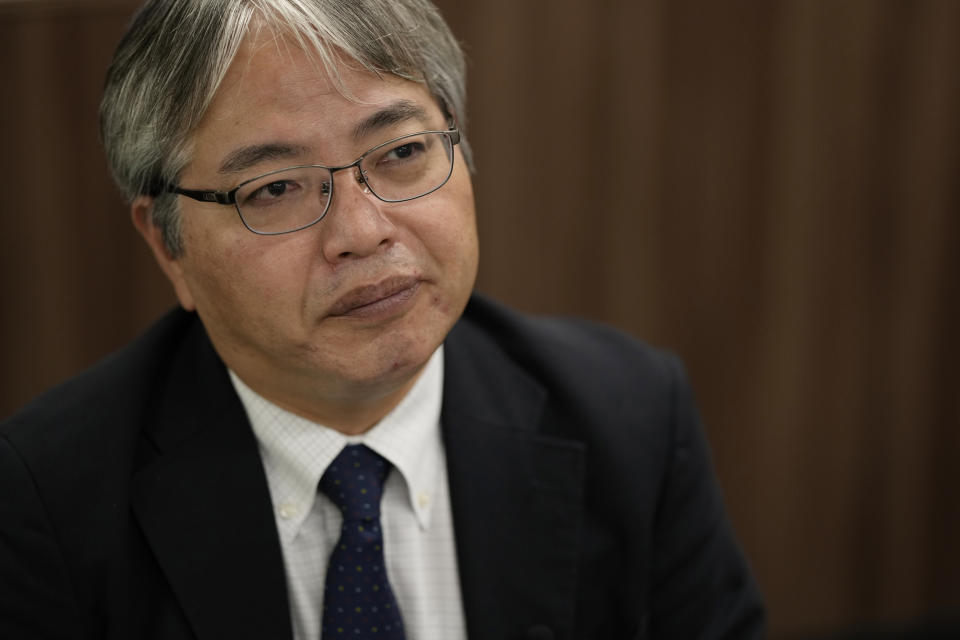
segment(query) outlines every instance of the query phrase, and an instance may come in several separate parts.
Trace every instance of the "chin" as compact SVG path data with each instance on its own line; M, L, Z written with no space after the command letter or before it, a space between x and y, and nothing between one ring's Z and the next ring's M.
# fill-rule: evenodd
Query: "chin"
M379 386L391 388L401 386L423 367L444 339L446 332L408 332L400 328L394 328L375 338L365 335L352 336L348 338L334 339L326 343L340 345L333 354L321 347L309 349L308 359L312 361L311 366L319 371L327 371L334 380L338 379L348 386L373 390Z
M399 388L415 377L446 338L466 304L466 300L459 304L441 296L423 296L411 313L383 324L363 327L363 323L340 324L335 331L325 331L323 336L315 335L308 344L301 344L301 354L307 360L305 364L316 372L325 372L327 380L340 380L346 387L376 393L377 386L385 390Z

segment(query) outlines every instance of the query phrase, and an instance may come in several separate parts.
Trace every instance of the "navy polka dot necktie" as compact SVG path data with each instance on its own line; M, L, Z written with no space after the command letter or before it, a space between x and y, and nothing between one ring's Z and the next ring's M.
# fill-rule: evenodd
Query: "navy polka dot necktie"
M340 638L390 640L405 640L400 611L388 581L383 550L383 539L380 521L380 506L383 483L392 466L385 459L364 445L347 445L330 465L320 480L319 489L333 501L343 514L341 535L330 557L325 584L321 638L325 640Z

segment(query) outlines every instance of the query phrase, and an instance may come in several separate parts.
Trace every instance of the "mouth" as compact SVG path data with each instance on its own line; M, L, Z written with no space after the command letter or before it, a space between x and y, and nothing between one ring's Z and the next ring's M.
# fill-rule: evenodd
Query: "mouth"
M395 314L405 309L407 305L413 298L419 289L421 282L419 278L411 276L394 276L372 285L366 285L358 287L346 293L337 300L329 310L328 316L336 317L370 318Z

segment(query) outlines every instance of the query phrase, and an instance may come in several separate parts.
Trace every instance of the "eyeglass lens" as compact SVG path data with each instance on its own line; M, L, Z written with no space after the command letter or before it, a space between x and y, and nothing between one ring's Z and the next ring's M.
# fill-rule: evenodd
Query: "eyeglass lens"
M333 189L333 172L327 168L315 166L301 166L272 172L243 184L236 192L236 206L244 223L254 232L270 234L289 232L311 225L323 217L329 207ZM363 180L376 197L387 202L405 201L425 195L445 184L452 171L453 154L450 136L445 133L419 133L388 142L367 152L358 164Z

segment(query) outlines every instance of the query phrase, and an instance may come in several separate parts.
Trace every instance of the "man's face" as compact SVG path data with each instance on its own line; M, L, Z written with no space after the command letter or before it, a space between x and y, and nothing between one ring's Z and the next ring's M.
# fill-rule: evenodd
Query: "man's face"
M388 204L365 192L353 169L335 173L333 198L325 218L310 228L284 235L260 236L246 229L233 208L180 197L184 253L175 259L160 257L184 308L196 308L221 358L253 388L283 406L316 419L323 419L323 402L343 403L366 402L405 390L461 314L475 281L478 253L472 185L458 146L452 176L442 188L422 198ZM449 128L443 113L424 85L341 67L344 83L354 100L346 99L304 53L267 32L243 45L192 140L193 157L179 180L182 188L228 190L248 179L275 169L304 164L346 165L377 144L408 133ZM224 171L224 162L238 150L261 145L289 150L266 154L238 170Z

